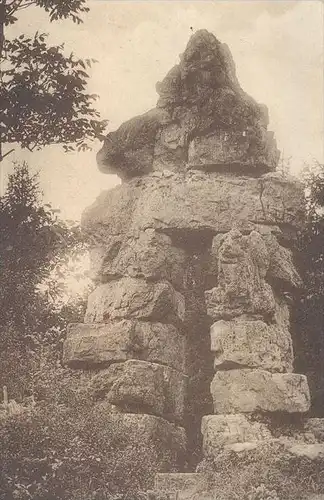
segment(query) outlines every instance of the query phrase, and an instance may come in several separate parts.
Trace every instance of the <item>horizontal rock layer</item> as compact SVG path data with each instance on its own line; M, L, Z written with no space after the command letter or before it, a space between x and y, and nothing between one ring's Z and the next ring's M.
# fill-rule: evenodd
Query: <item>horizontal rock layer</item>
M219 414L236 413L273 412L303 413L308 411L310 407L310 395L306 377L303 375L289 373L285 374L276 373L272 374L264 370L234 369L236 370L220 371L216 373L211 384L211 390L214 406L214 413Z
M183 286L186 271L187 255L183 249L174 246L170 237L164 234L156 232L152 229L148 229L132 237L125 239L121 244L110 247L103 246L94 248L90 251L92 278L96 281L106 281L122 277L143 278L156 281L168 281L178 288Z
M261 368L273 372L293 372L293 354L291 337L288 329L282 328L278 325L269 325L260 320L250 321L238 318L238 319L230 321L221 320L214 323L211 328L210 332L211 336L211 350L215 353L214 366L216 370L239 368Z
M202 422L201 430L203 437L203 453L205 458L214 456L217 457L221 448L227 445L231 445L237 443L251 442L269 439L273 438L272 437L270 432L266 425L252 420L247 416L243 414L230 415L209 415L203 417Z
M93 323L89 324L70 324L67 333L67 337L64 343L63 362L71 368L92 368L104 367L115 362L121 362L131 359L140 359L169 366L186 373L185 358L186 340L173 325L158 323L144 322L133 320L117 320L104 324Z
M118 319L132 319L179 324L183 323L185 316L185 304L184 297L171 286L168 282L150 283L145 280L125 277L119 280L114 281L98 286L90 295L88 299L88 304L85 316L85 323L104 323Z
M144 361L134 360L129 360L123 363L113 363L109 368L102 370L92 378L89 390L95 399L100 400L105 400L112 404L122 408L126 411L155 414L171 421L182 422L185 410L188 378L180 372L169 367Z
M251 147L251 142L254 138L253 129L248 129L237 131L219 130L210 134L194 138L189 144L188 157L188 164L197 168L214 169L221 166L230 172L235 168L244 173L245 170L257 170L257 168L262 171L267 170L274 170L278 160L278 153L272 132L263 131L259 141L259 145L253 151Z
M256 225L263 224L278 226L286 230L289 226L297 229L303 220L303 189L300 183L293 179L284 179L276 174L267 174L259 178L230 176L223 174L192 172L186 175L167 173L165 172L132 180L103 193L97 198L96 202L85 211L82 218L82 229L93 238L95 245L104 241L107 250L116 248L128 237L134 237L141 231L151 228L169 235L180 235L185 236L193 232L202 236L209 231L211 236L220 233L225 233L236 227L246 233L256 229Z

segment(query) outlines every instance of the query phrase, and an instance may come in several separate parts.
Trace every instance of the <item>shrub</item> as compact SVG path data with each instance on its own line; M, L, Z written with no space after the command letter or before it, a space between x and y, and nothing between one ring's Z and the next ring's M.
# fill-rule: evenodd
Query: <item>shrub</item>
M122 429L107 419L107 408L100 411L94 411L93 403L89 399L85 391L74 392L70 389L69 405L57 402L53 405L46 402L38 403L35 408L22 414L0 420L0 438L1 442L0 459L2 466L0 474L0 500L118 500L124 498L141 498L139 491L143 485L149 484L154 472L148 466L154 456L148 457L143 455L144 450L123 438Z
M296 457L286 451L283 444L276 442L260 444L256 449L238 453L228 450L223 450L215 460L204 460L197 469L200 472L206 472L210 474L211 488L215 493L217 500L304 500L314 493L324 493L324 459L311 460L305 457Z

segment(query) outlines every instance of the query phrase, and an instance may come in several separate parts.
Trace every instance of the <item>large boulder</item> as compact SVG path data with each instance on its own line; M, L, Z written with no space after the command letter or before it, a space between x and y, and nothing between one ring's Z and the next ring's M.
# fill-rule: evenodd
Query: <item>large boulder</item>
M249 320L238 318L231 321L219 320L212 325L210 330L211 338L211 349L215 356L214 361L214 367L218 370L234 368L260 368L273 372L293 372L293 353L291 336L288 330L275 324L267 324L263 321L259 320Z
M169 367L144 361L134 360L130 360L123 363L117 363L110 365L110 367L101 371L91 379L90 386L90 392L96 400L102 399L127 411L135 411L138 413L149 413L161 416L171 421L182 422L185 410L188 377L180 372Z
M264 412L306 413L310 407L310 396L307 382L307 378L303 375L288 373L284 374L276 373L272 374L264 370L236 369L235 370L221 371L216 373L211 384L211 392L213 399L215 414Z
M131 359L140 359L170 366L185 373L186 339L173 325L121 319L104 324L97 323L85 324L70 324L67 331L67 336L64 343L63 358L63 363L72 368L93 368L104 367L115 362L121 362Z
M273 136L267 132L268 118L265 107L258 104L240 88L235 73L235 67L228 47L217 40L215 36L205 30L200 30L192 36L182 56L179 64L172 68L163 81L157 84L157 90L160 96L156 108L126 122L116 131L108 134L97 156L98 165L101 171L109 173L116 173L123 179L129 179L135 176L144 175L154 170L160 170L166 167L178 171L185 170L188 159L191 166L205 164L217 168L220 164L224 165L237 164L240 169L244 170L248 167L254 171L270 171L275 169L278 162L279 155ZM222 136L227 133L230 137L227 143ZM221 150L225 145L225 155ZM206 144L206 139L208 153L206 158ZM211 142L206 136L212 136Z
M278 286L284 289L291 290L297 289L303 286L302 280L295 266L294 257L292 250L280 245L277 238L272 233L262 235L266 243L270 258L269 267L267 271L267 279L271 281L276 287Z
M188 171L186 175L169 172L159 172L140 178L134 179L101 194L94 203L82 215L82 229L94 242L95 246L104 246L107 254L106 260L115 258L125 238L139 237L140 232L150 228L171 236L180 234L184 236L194 233L209 232L211 236L220 233L227 233L235 226L245 234L263 224L276 226L293 235L295 229L301 225L303 220L303 188L299 182L291 178L285 179L273 173L256 178L195 171Z
M142 279L126 278L100 285L89 295L87 310L85 316L85 323L104 323L118 319L133 319L176 324L180 324L184 321L185 313L185 305L183 296L172 287L168 282L150 283Z
M115 244L115 256L112 247L108 242L107 248L103 242L102 246L93 248L90 253L92 278L97 281L107 281L119 278L125 276L143 278L155 281L168 281L178 288L182 288L186 271L187 257L185 250L174 246L171 239L168 235L156 232L154 229L149 228L144 231L140 231L139 234L125 239L118 247Z
M247 125L245 129L233 132L225 129L216 131L204 136L195 137L189 144L188 159L189 165L208 170L222 169L231 172L239 171L248 172L257 168L262 171L267 170L274 170L278 161L278 153L272 132L260 131L259 137L256 136L254 128Z
M273 317L276 305L271 286L264 280L269 266L270 260L266 245L260 233L253 231L245 237L240 231L233 229L221 238L218 254L218 286L205 292L207 310L207 314L214 320L234 318L243 314L269 319Z
M271 433L265 424L256 421L252 421L249 417L243 414L232 415L209 415L203 417L202 422L201 430L203 437L203 453L205 458L212 457L218 455L222 447L238 443L253 442L258 441L267 440L272 438Z
M104 145L97 155L97 162L100 170L105 173L116 174L120 176L122 180L149 173L152 169L154 149L157 133L163 124L171 121L168 113L159 109L153 109L140 116L135 117L122 124L117 131L112 132L108 134L104 141Z

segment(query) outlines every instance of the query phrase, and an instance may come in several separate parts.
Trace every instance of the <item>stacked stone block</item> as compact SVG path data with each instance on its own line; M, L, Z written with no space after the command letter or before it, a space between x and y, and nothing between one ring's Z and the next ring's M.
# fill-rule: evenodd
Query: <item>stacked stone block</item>
M217 273L217 286L206 292L207 313L214 322L211 327L211 349L214 355L215 374L211 384L215 416L204 417L202 425L205 456L215 453L224 445L240 449L242 443L260 441L271 438L270 431L260 422L251 421L251 416L281 412L291 414L306 413L310 407L310 396L306 376L293 373L293 347L290 333L289 308L286 297L289 293L290 301L293 291L302 286L301 280L294 266L292 253L289 249L281 246L274 235L260 229L244 235L235 228L225 235L217 235L212 243L213 257L216 261L213 267Z
M269 437L268 429L251 419L256 413L303 413L309 409L309 394L306 377L293 373L293 351L290 330L288 298L303 285L294 265L292 243L304 214L302 186L292 178L285 178L275 172L279 155L273 135L267 130L268 118L265 106L258 104L242 90L235 75L235 68L228 47L203 29L192 36L180 61L156 87L160 96L156 108L123 124L117 131L109 133L97 157L100 170L107 173L117 173L123 181L121 185L104 193L83 213L82 226L91 243L91 271L96 287L89 297L84 323L70 325L64 348L64 362L73 368L91 372L90 390L96 404L110 404L110 417L134 426L134 437L146 435L144 442L152 444L158 454L157 442L174 457L173 463L157 462L156 471L183 465L186 433L193 436L202 416L203 452L208 456L220 447ZM187 449L187 459L194 454L193 446L199 449L199 441L194 441Z
M126 267L123 277L116 277L98 285L89 297L84 324L72 324L69 328L64 350L64 361L71 367L90 370L92 375L88 389L96 405L104 402L114 409L115 416L121 425L127 427L130 420L134 423L134 437L147 432L146 441L154 445L155 434L165 433L172 445L164 443L174 454L174 465L183 463L186 441L184 423L188 378L186 374L185 349L185 338L181 330L184 319L185 307L183 295L177 292L169 281L150 281L143 277L128 275ZM142 425L144 415L149 425L139 433L138 426ZM156 465L158 471L160 466L166 467L164 463ZM106 281L107 277L102 275L102 281ZM157 448L156 456L161 452Z

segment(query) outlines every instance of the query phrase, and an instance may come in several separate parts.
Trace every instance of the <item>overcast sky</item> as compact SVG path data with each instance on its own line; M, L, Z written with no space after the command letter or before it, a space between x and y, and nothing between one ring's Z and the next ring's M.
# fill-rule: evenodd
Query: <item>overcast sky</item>
M323 2L309 0L287 1L275 0L203 1L161 1L89 0L90 12L84 18L84 24L79 26L67 21L50 24L43 10L32 7L21 12L19 21L11 31L29 33L37 31L48 32L52 43L65 43L68 50L83 58L96 58L99 62L93 67L89 91L100 96L98 106L103 118L110 120L109 130L113 130L126 120L155 106L157 98L155 85L178 60L178 55L182 53L193 30L205 28L214 33L219 40L228 44L232 52L241 86L258 101L268 105L270 116L270 127L275 133L279 147L286 157L291 157L292 172L298 173L305 162L311 162L313 158L324 162L323 20ZM9 160L24 159L35 169L40 170L42 186L46 200L61 209L64 217L78 219L83 209L92 203L101 190L112 187L119 182L117 178L99 173L96 166L95 153L100 146L96 144L94 152L65 154L60 147L51 147L35 153L16 151ZM11 162L7 161L5 167L7 173L11 168Z

